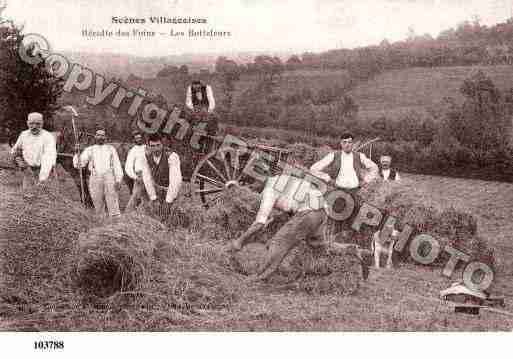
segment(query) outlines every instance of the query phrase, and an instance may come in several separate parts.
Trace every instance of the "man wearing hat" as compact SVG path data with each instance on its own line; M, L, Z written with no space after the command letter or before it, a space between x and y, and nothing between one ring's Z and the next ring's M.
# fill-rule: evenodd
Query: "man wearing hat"
M48 178L53 167L56 163L57 154L55 137L49 132L43 129L43 115L36 112L28 114L27 122L28 130L22 131L11 150L14 160L19 168L24 170L23 183L24 192L37 182L44 183Z
M143 189L142 174L140 170L141 166L140 163L136 165L136 161L140 161L145 155L145 146L142 133L137 130L133 132L133 137L135 144L128 152L125 164L125 171L126 175L125 182L128 184L131 196L125 210L127 211L135 209L140 199Z
M380 162L379 175L383 180L384 181L399 181L400 179L399 173L395 170L396 169L391 168L391 160L392 160L391 156L390 156L385 155L380 157Z
M76 154L73 159L74 168L82 168L87 166L90 172L89 185L90 192L97 216L105 216L105 206L107 206L109 216L116 216L120 214L118 193L123 179L123 171L116 149L111 145L106 143L106 132L102 129L98 129L95 134L96 144L85 148L80 155ZM80 145L76 144L76 150L80 151Z
M311 173L320 178L332 183L336 186L352 193L356 193L361 187L367 184L377 177L378 171L378 166L371 160L362 153L353 151L353 134L346 133L341 136L341 150L329 153L319 161L312 165L310 169Z

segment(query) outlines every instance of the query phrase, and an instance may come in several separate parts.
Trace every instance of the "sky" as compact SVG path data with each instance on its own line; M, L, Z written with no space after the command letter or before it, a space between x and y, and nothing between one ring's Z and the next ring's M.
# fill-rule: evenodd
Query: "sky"
M306 51L321 51L343 47L350 48L378 43L384 39L395 41L404 39L410 27L419 35L426 33L437 36L440 32L478 15L482 24L490 25L504 21L513 15L513 0L289 0L151 0L0 0L9 3L2 16L25 26L25 31L43 35L55 51L103 52L149 56L179 55L185 53L218 53L256 51L299 53ZM146 24L142 25L112 24L112 16L145 17L154 16L177 17L204 17L209 22L205 25ZM135 28L167 34L149 38L122 38L118 37L88 38L81 35L82 30L100 31L104 29L130 31ZM201 30L229 31L231 36L220 38L174 38L168 35L171 29L175 31Z

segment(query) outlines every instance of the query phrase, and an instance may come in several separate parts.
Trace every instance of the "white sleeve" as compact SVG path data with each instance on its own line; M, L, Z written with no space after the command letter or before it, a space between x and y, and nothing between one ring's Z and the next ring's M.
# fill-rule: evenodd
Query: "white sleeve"
M169 157L168 163L169 165L169 185L166 197L166 202L171 203L175 200L178 195L182 182L182 177L180 165L180 161L179 157L176 153L172 153Z
M326 181L330 181L331 180L330 175L322 171L333 162L334 158L334 154L335 153L331 152L324 157L322 159L315 163L310 167L310 171L313 175L322 179Z
M215 108L216 104L215 103L215 99L213 93L213 91L210 85L208 85L206 86L207 98L209 103L209 107L208 112L212 112Z
M365 182L369 183L370 182L375 179L378 175L379 169L376 163L373 162L373 161L366 157L364 153L360 153L360 158L361 162L363 165L368 171L364 178Z
M131 178L135 180L136 176L134 170L135 161L136 153L136 147L132 147L128 152L125 164L125 171L127 175Z
M14 155L15 155L18 150L22 149L23 140L24 136L24 132L22 132L18 137L16 142L11 149L11 154Z
M147 193L150 200L156 200L157 198L155 186L153 180L149 166L146 156L141 156L140 161L139 159L138 163L141 167L142 173L142 180Z
M117 151L114 146L111 146L113 164L112 162L114 174L116 182L119 183L123 180L124 174L123 169L121 165Z
M41 167L39 175L39 180L42 181L46 180L48 178L53 167L56 163L57 153L56 148L56 144L54 136L48 132L48 136L45 136L43 146L43 152L41 157L41 161L40 163Z
M256 216L255 223L266 224L270 215L271 214L275 204L276 198L274 187L274 182L268 180L261 195L261 200L259 209Z
M186 102L185 102L187 107L192 110L193 108L192 97L192 93L191 86L188 86L187 90L186 91Z
M73 160L73 166L76 168L82 168L87 166L90 160L91 152L92 152L91 147L87 147L80 155L76 154L74 155Z

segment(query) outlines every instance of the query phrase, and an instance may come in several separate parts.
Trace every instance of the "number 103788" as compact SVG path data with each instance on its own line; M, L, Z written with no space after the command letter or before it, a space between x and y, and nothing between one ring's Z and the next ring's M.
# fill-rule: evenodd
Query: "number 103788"
M64 349L64 342L62 341L35 341L34 344L34 349L39 350L53 350Z

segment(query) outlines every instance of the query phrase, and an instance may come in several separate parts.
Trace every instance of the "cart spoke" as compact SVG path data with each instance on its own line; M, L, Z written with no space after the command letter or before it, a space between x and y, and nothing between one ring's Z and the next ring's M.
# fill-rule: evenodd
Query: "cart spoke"
M220 172L218 168L214 166L210 160L206 160L206 162L215 172L223 181L227 182L229 180Z
M200 189L195 191L195 193L209 194L221 192L224 190L221 188L214 188L212 189Z
M233 179L239 178L237 177L237 173L239 170L239 161L240 157L239 155L239 151L237 150L236 152L235 159L231 159L233 169L232 178Z
M226 155L224 155L223 162L226 173L229 180L233 179L232 178L231 172L230 169L230 165L229 163ZM230 156L230 161L231 159L231 154Z
M206 176L202 175L198 173L197 176L198 177L212 184L222 187L224 187L224 184L216 180Z

